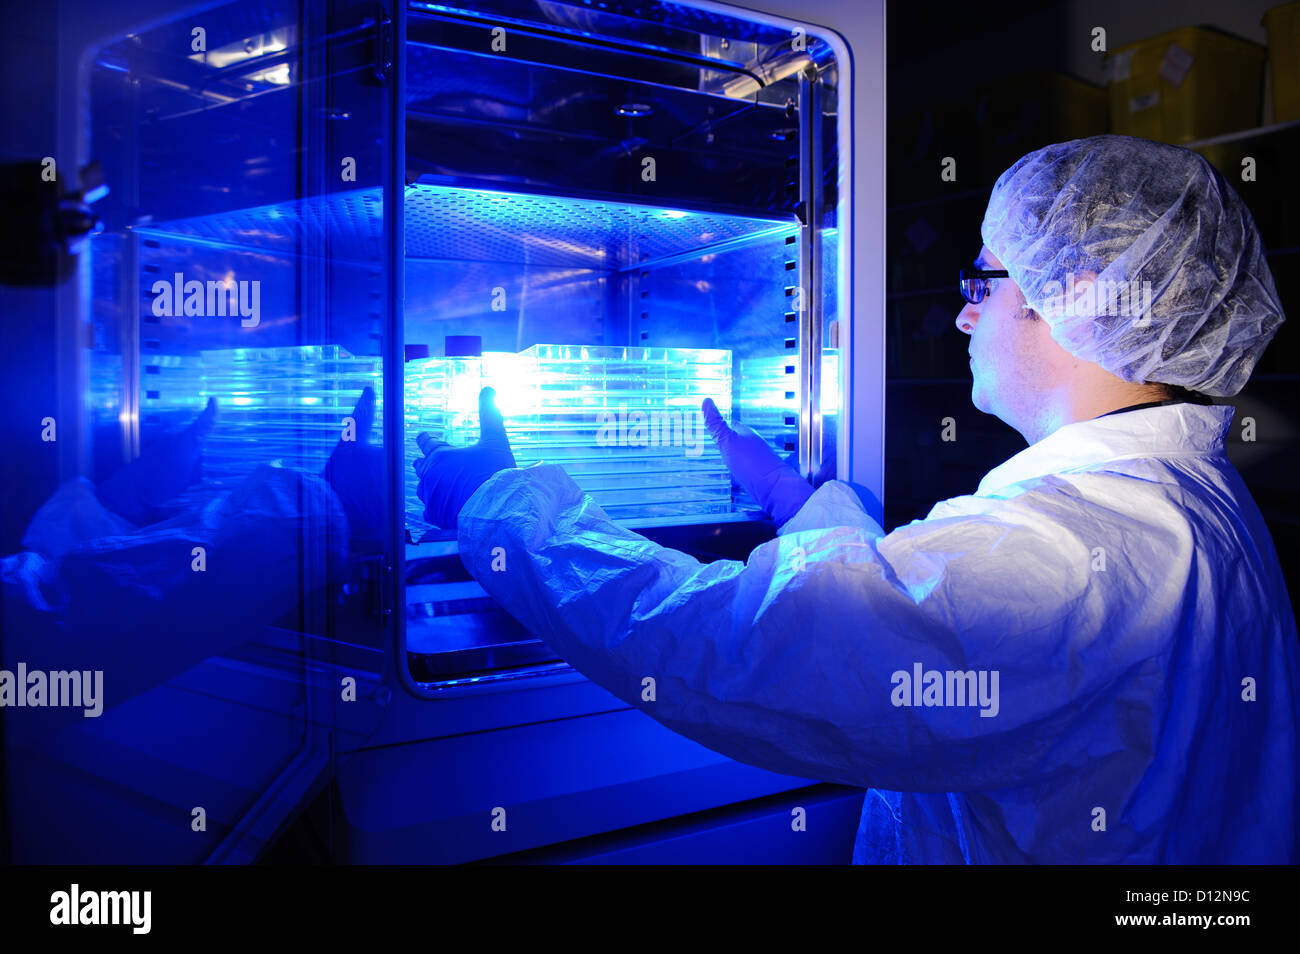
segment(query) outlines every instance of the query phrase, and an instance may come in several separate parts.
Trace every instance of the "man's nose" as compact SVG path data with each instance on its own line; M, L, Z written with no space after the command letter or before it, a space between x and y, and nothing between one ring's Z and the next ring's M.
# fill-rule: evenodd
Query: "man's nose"
M978 321L978 308L968 303L959 313L955 321L957 328L964 333L968 334L972 334Z

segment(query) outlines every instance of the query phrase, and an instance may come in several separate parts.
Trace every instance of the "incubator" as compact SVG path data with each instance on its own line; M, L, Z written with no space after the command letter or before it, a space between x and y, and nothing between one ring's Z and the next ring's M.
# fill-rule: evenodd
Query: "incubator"
M245 0L127 24L92 44L83 69L85 150L101 162L111 191L78 280L78 306L59 334L79 344L66 410L77 422L64 470L101 481L216 399L218 420L204 447L200 477L170 508L205 507L267 463L317 477L348 432L354 407L367 387L376 393L376 426L363 438L382 462L372 492L386 519L377 550L353 550L342 572L313 559L304 540L298 607L242 651L299 688L279 709L294 738L265 764L286 767L314 745L365 774L382 747L601 712L610 705L540 642L501 611L462 567L453 534L428 522L415 490L419 433L460 445L477 439L477 391L494 386L518 464L559 463L618 522L705 559L742 558L775 530L728 474L704 426L699 404L711 397L729 421L749 424L810 478L837 474L879 494L882 434L879 314L854 315L849 57L843 40L827 29L711 4L475 0L397 4ZM781 788L771 780L740 783L677 805L681 811ZM359 818L377 810L369 788L339 776ZM504 850L466 845L448 858ZM319 791L324 769L301 792Z

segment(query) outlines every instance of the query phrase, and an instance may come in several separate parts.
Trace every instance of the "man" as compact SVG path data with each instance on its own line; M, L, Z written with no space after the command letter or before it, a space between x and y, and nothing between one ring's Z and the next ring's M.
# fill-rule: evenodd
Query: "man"
M1110 135L1051 146L1023 158L999 178L987 210L977 272L963 276L959 328L970 336L974 403L1022 432L1030 446L987 474L974 494L940 502L926 518L884 534L845 484L834 480L813 491L750 431L728 427L706 401L705 414L734 475L781 525L778 536L741 562L702 563L617 526L555 465L515 470L491 397L481 398L483 440L470 449L434 446L416 466L430 517L459 529L461 559L490 594L582 673L674 730L741 761L788 774L868 787L854 859L860 862L1296 862L1298 855L1297 729L1300 707L1296 629L1278 562L1261 516L1223 450L1234 410L1200 396L1237 394L1283 317L1254 224L1238 197L1201 157L1174 147ZM656 679L656 701L640 701L645 677ZM505 551L505 572L492 572L496 547Z

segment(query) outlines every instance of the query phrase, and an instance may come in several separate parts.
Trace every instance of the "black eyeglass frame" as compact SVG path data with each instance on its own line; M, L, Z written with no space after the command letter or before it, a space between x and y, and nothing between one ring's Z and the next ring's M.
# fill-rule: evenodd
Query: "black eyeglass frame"
M1005 270L994 270L972 269L959 271L959 290L964 300L970 304L980 304L988 294L988 280L1009 277L1009 272Z

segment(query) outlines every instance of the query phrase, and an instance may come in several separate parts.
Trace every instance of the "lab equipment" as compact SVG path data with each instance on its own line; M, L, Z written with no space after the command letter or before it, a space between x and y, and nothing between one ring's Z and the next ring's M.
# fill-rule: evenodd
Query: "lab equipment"
M81 169L79 189L68 189L61 178L49 174L54 170L51 157L0 165L0 205L6 209L9 224L0 240L0 283L23 286L54 286L64 282L75 272L79 256L89 237L103 231L103 223L91 206L108 193L99 163L89 163Z
M432 178L404 186L407 358L402 366L404 539L411 544L446 542L454 533L432 527L418 494L419 433L462 447L477 440L477 399L482 385L494 387L518 464L558 462L614 517L651 533L675 526L684 545L705 538L733 553L748 547L763 507L732 481L699 412L702 399L712 396L725 418L754 426L779 454L825 478L843 403L837 352L821 340L839 306L826 277L836 274L836 259L826 259L820 291L788 284L791 273L812 266L793 257L799 234L783 216L586 197L449 184ZM231 485L249 464L272 461L320 474L353 405L367 387L374 388L377 415L383 413L383 364L342 344L203 349L191 355L187 340L159 347L142 362L148 383L140 399L144 431L171 423L212 395L230 411L211 443L197 495ZM227 249L236 262L255 254L291 255L301 244L326 240L346 260L361 259L383 230L378 190L344 190L288 202L148 223L136 230L147 239L143 259L152 274L169 275L193 254L190 248ZM417 653L419 672L452 676L480 668L484 625L451 608L467 606L454 575L438 590L425 583L407 609L421 646L437 646L436 658ZM492 625L512 651L493 657L535 660L550 656L497 619ZM443 549L410 550L413 573L445 575ZM377 514L361 512L359 494L344 494L349 521L373 538ZM109 395L120 365L109 360L91 365L96 391ZM481 352L437 354L444 340L473 331ZM554 337L517 350L501 348L532 327ZM825 227L814 241L837 250L837 229ZM732 289L723 308L712 291L716 284ZM106 397L100 419L116 414L116 402ZM790 301L815 295L816 309ZM285 307L268 297L263 313ZM808 406L815 381L818 413ZM177 295L175 280L158 293ZM440 636L427 638L436 618ZM447 318L474 314L472 323Z
M751 423L806 475L825 469L831 429L856 427L857 453L843 464L867 484L880 485L879 307L865 292L854 314L846 261L858 253L871 271L881 257L849 242L850 209L863 174L848 175L850 60L838 35L795 26L783 19L672 3L615 12L559 3L481 0L466 4L224 3L205 12L207 51L190 51L192 23L176 17L86 36L86 110L60 114L67 142L91 142L113 187L59 342L71 382L59 411L61 470L101 482L216 399L220 414L203 452L198 481L159 516L187 520L268 469L310 498L327 489L342 502L353 535L345 555L337 512L300 532L296 607L269 600L261 629L231 566L205 577L248 614L179 681L114 710L68 759L81 771L105 739L134 752L162 753L157 778L125 759L109 783L166 804L200 804L193 778L230 780L206 839L153 838L163 861L254 857L326 771L337 772L351 859L477 858L753 798L806 784L731 763L628 713L611 713L609 695L577 676L466 574L454 534L434 531L414 507L418 432L473 443L451 412L511 360L531 367L496 386L521 461L560 461L623 524L706 558L741 555L775 530L726 472L698 413L708 395L732 422ZM514 825L505 839L481 841L453 802L475 789L432 785L412 799L412 765L398 775L353 766L477 740L419 763L470 780L488 776L455 763L498 744L518 745L553 768L519 774L511 805L558 796L564 815L545 829ZM104 807L65 840L84 846L149 840ZM219 736L229 725L253 741L201 752L140 728L179 725ZM835 340L856 342L862 414L850 423L847 358L824 378ZM635 753L567 768L551 744ZM534 749L515 741L548 724L564 735ZM440 352L439 342L472 334L482 353ZM483 48L478 40L507 23L510 52ZM34 784L21 794L25 818L49 803ZM145 625L138 638L199 650ZM857 154L876 152L879 136L866 136ZM366 510L363 486L380 484Z
M141 405L146 424L159 429L215 398L220 409L220 426L212 428L203 459L203 478L213 488L228 488L246 476L251 466L274 461L310 473L319 473L340 438L345 421L366 387L375 389L377 409L382 409L381 363L375 357L358 357L338 345L304 345L263 348L204 349L195 354L163 354L146 364L148 383Z
M1238 393L1284 318L1262 243L1252 216L1235 191L1201 155L1174 146L1110 135L1047 146L1022 158L997 180L980 230L984 240L1023 292L1027 303L1050 324L1052 336L1069 354L1095 363L1127 381L1168 383L1218 397Z
M713 397L729 414L731 405L732 354L725 350L546 345L538 344L518 354L488 352L480 357L431 358L407 363L405 412L408 453L413 463L425 455L414 443L420 432L458 446L478 440L480 388L492 387L519 467L558 462L607 511L619 519L728 513L732 508L731 484L716 447L710 440L699 408L702 398ZM424 511L412 477L407 480L407 515ZM428 528L408 516L408 524Z
M777 355L744 358L740 360L737 375L736 403L743 413L744 423L769 438L777 451L790 450L781 443L780 436L800 414L799 394L791 388L792 363L788 357ZM842 406L840 387L840 356L837 349L827 347L823 351L819 408L824 419L834 418ZM834 428L824 426L823 434L828 435Z
M728 513L733 509L730 481L698 408L703 397L713 397L727 415L731 409L732 354L725 350L536 345L518 354L491 352L478 356L432 357L407 361L404 377L407 460L406 503L408 534L417 541L429 531L412 464L423 457L415 441L420 431L457 446L477 441L479 389L494 386L520 466L560 461L600 503L622 518ZM215 431L204 459L204 478L211 487L227 487L242 477L250 464L274 461L318 473L339 441L340 427L365 388L382 389L378 361L354 356L338 346L301 346L284 348L211 350L192 356L160 357L144 408L153 420L177 421L177 412L213 398L222 402L222 427ZM796 407L775 415L796 400L774 389L789 378L784 358L746 363L747 412L779 436ZM828 409L838 402L833 386L823 401ZM773 388L759 389L759 374L765 374ZM376 412L382 412L382 398L376 393ZM373 436L368 432L357 436L363 444ZM838 373L831 362L823 373Z

